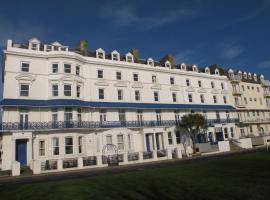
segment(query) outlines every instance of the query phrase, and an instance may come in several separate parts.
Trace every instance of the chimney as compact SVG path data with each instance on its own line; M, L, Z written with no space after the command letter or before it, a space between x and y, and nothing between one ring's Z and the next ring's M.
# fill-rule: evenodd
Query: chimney
M87 56L88 54L88 44L87 40L80 40L77 45L76 48L76 50L80 51L84 56Z
M167 60L168 61L172 64L173 67L174 63L174 59L172 55L170 54L168 54L164 56L160 61L160 62L164 64Z
M134 56L134 60L137 60L138 62L139 58L139 50L135 48L132 48L130 51L130 53Z

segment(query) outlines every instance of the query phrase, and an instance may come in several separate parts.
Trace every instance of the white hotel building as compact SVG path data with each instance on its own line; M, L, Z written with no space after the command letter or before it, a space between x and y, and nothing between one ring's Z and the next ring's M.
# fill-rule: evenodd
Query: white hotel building
M56 42L49 44L44 44L34 37L26 44L17 44L8 39L3 60L3 90L2 111L1 154L2 170L10 170L16 161L22 166L28 166L38 172L43 172L101 166L108 166L107 162L113 162L117 157L120 164L150 161L184 156L192 152L191 144L184 131L178 126L182 116L192 112L201 113L207 118L209 127L204 137L198 137L197 142L216 142L238 137L235 127L238 117L229 96L227 76L221 75L218 69L205 68L199 69L196 65L174 64L171 56L166 56L159 62L150 59L140 59L135 49L123 56L116 51L107 54L101 48L92 53L85 49L86 41L81 41L76 49L71 49Z

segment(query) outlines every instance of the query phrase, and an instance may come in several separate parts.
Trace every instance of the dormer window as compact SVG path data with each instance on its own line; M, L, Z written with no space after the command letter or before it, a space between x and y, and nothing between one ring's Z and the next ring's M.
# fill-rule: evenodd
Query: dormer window
M96 57L100 59L105 59L105 54L104 49L103 51L100 47L100 49L96 50Z
M149 58L147 61L147 65L154 66L154 62L152 58Z
M165 67L170 68L171 68L171 63L168 61L165 62Z
M194 65L192 66L193 72L198 72L198 69L196 65Z
M35 50L39 50L40 45L40 42L37 38L33 38L29 40L29 49L37 51Z
M238 71L238 75L242 80L242 72L240 71Z
M61 47L61 51L66 51L66 47Z
M257 75L255 73L253 76L255 81L257 81Z
M128 62L133 63L134 61L133 55L131 53L127 53L129 54L126 54L126 62Z
M243 75L246 80L247 78L247 73L245 72L244 71Z
M248 73L248 78L251 79L252 79L251 73Z
M46 50L48 52L52 51L52 46L51 45L47 45Z
M215 75L219 75L219 70L217 68L215 71Z
M183 64L181 64L181 70L186 70L186 66L183 62Z
M59 51L59 47L58 46L54 46L54 51Z
M32 43L31 46L32 51L33 50L37 50L37 44L36 43Z
M207 66L205 69L205 73L209 74L210 72L210 70Z
M111 56L112 60L117 61L121 60L120 59L120 55L115 49L111 54Z

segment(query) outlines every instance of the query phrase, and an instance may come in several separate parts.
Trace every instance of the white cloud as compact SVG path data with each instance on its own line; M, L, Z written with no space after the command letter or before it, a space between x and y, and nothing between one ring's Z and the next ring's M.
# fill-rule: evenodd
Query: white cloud
M258 67L263 68L270 68L270 60L265 60L267 61L263 61L259 63L258 62Z
M222 46L221 57L229 60L232 59L236 58L236 57L240 56L240 53L241 55L243 51L242 47L239 46L232 43L226 43L228 44L223 44Z
M7 39L13 39L11 40L22 42L27 40L33 37L42 38L46 37L47 34L48 36L48 30L42 27L30 24L26 22L21 22L23 21L16 23L12 22L6 19L1 19L0 17L0 28L1 26L0 33L0 48L4 47L6 44Z
M190 9L184 8L173 10L171 10L162 15L157 12L152 12L157 14L150 16L140 15L133 5L128 5L110 4L110 5L103 7L99 12L100 16L112 21L114 23L121 26L129 25L133 25L146 27L151 28L156 27L176 21L182 20L187 18L188 17L196 16L194 11Z

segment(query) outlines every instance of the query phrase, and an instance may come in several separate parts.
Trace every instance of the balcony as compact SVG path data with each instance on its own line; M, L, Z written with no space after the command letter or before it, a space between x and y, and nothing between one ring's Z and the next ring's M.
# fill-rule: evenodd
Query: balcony
M256 118L254 119L250 118L246 118L244 119L240 119L240 123L255 123L253 124L260 123L269 123L270 122L270 118Z
M270 98L270 91L264 91L264 97L266 98Z
M245 108L246 106L242 103L235 103L235 106L238 108Z
M240 89L233 89L232 94L235 95L242 95L243 93L244 92Z
M72 129L103 129L116 128L125 127L129 128L150 127L158 127L175 126L179 126L181 123L181 121L169 120L162 120L158 121L152 120L150 121L107 121L103 122L81 121L73 121L43 122L30 122L26 123L14 122L4 122L0 123L0 126L2 131L20 130L27 130L32 131L39 130ZM209 125L212 125L218 123L236 123L240 120L236 119L208 119L207 121Z
M270 87L270 81L268 80L261 80L261 83L263 87Z
M229 79L231 82L240 82L241 81L241 77L237 75L233 75L235 76L230 76Z

